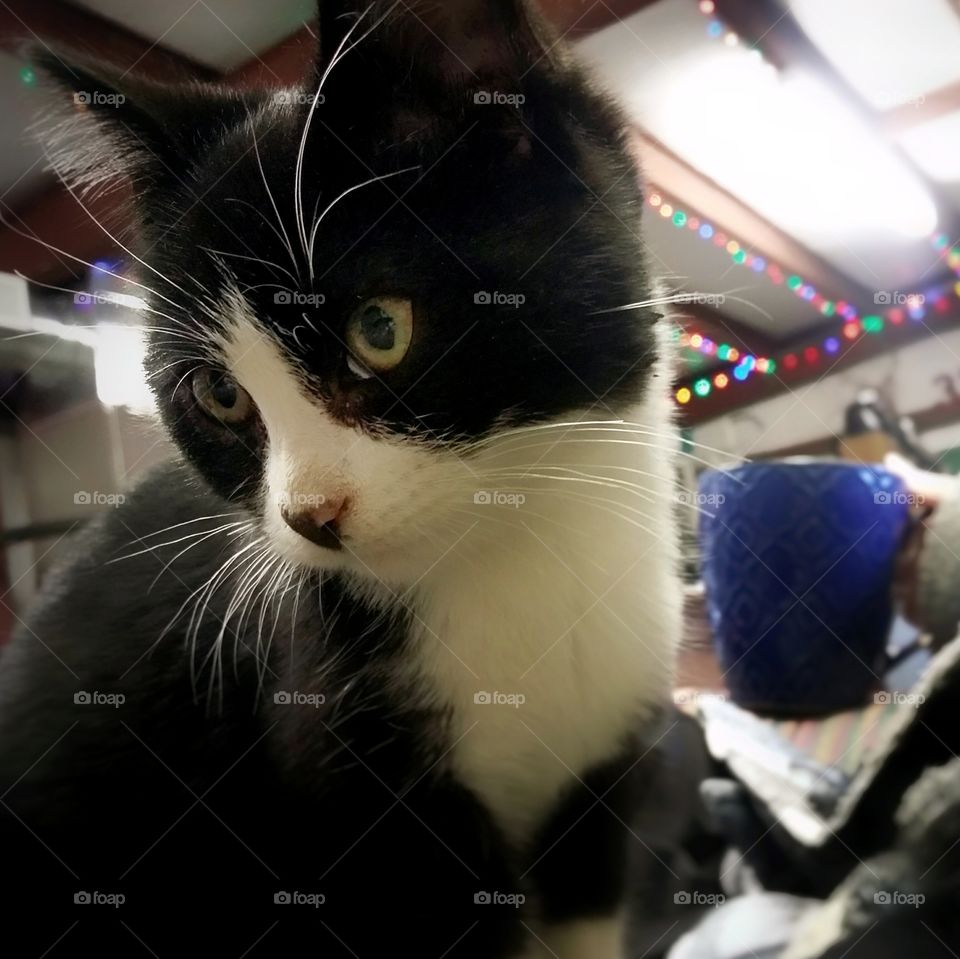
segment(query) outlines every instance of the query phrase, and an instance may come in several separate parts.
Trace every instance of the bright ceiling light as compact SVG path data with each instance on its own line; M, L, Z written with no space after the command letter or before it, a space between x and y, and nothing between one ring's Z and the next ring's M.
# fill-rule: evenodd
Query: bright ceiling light
M919 103L925 95L960 80L960 18L949 0L790 0L789 9L806 33L838 70L873 107L882 110Z
M960 182L960 112L955 112L904 131L899 138L904 149L924 172L935 179L945 182Z
M145 338L140 330L115 324L98 324L94 344L94 357L97 394L101 402L108 406L125 407L137 412L150 413L155 407L154 398L149 388L143 366L146 349Z
M645 122L675 152L779 226L813 246L886 238L898 242L928 236L937 224L937 209L922 181L825 83L804 74L783 75L742 48L717 48L708 55L686 61L656 98L648 100Z

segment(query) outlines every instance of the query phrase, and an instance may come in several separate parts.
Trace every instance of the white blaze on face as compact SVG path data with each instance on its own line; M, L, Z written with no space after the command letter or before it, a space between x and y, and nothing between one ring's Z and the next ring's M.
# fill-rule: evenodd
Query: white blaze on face
M227 370L250 395L258 408L268 436L263 482L264 528L277 552L289 561L317 567L346 567L403 582L402 570L416 568L416 552L431 544L416 528L428 520L438 491L448 487L457 464L417 446L410 440L372 437L333 420L319 399L311 396L279 344L247 312L234 309L222 348ZM281 507L297 513L334 501L347 503L339 524L345 549L338 551L320 548L299 535L282 520ZM436 542L429 551L436 556Z

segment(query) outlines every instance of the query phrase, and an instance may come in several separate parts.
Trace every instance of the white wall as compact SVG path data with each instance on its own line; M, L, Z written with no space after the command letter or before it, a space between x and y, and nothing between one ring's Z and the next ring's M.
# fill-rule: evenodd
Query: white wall
M171 446L155 422L93 401L50 416L25 422L4 449L3 488L18 495L15 513L3 512L7 527L39 523L89 519L105 506L85 502L81 494L113 496L130 488L143 473L172 454ZM56 537L23 544L7 551L11 579L21 578L13 595L17 610L23 610L34 596L43 574L55 560L69 539Z
M700 426L694 430L694 441L724 452L700 449L698 453L715 465L842 433L844 411L862 388L871 387L879 389L901 415L909 415L949 400L949 395L938 377L949 376L960 394L960 331L955 330L932 336L922 341L819 379ZM936 453L960 444L959 424L934 430L921 437L928 450Z

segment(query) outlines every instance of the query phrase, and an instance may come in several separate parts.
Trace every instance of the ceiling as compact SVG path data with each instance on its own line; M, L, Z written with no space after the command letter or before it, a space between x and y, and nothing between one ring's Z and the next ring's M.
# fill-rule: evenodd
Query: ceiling
M741 339L752 331L764 342L785 342L824 324L823 299L850 301L863 314L880 291L916 292L948 275L929 239L934 232L960 229L960 56L960 14L952 0L810 0L716 1L725 12L764 7L769 21L756 50L735 37L708 0L656 0L577 42L578 52L610 90L618 95L647 140L675 164L694 171L701 190L685 190L661 163L646 165L665 203L647 207L643 230L653 271L669 289L686 290L722 330L728 323ZM123 0L77 0L76 5L128 30L152 46L169 50L214 71L229 71L261 55L311 20L313 0L174 0L136 5ZM0 53L0 111L6 120L0 163L0 200L18 210L49 186L38 151L22 135L34 111L19 79L22 61ZM778 260L787 274L817 275L818 300L806 301L783 282L773 282L764 267ZM691 217L710 225L750 255L738 266L727 249L689 227ZM793 29L793 47L771 52L787 27ZM954 91L954 109L929 109L943 100L943 91ZM686 226L660 214L668 206L685 214ZM698 204L709 195L724 202L703 210ZM716 217L716 210L740 209L730 221Z
M952 218L959 210L938 210L924 177L894 143L887 142L837 96L828 81L795 68L778 71L743 45L730 46L708 35L710 21L692 0L664 0L584 40L579 49L620 97L641 126L679 156L867 289L908 288L927 279L933 259L929 239L943 213ZM960 19L944 0L911 0L910 4L849 3L875 11L858 22L871 24L869 40L858 46L873 48L873 27L879 6L911 7L912 37L919 45L918 33L954 30L946 50L960 50ZM920 97L941 85L960 80L960 58L931 52L928 35L925 56L939 61L938 71L927 67L922 83L908 70L911 85L887 74L887 97ZM814 10L824 22L846 4L801 0L791 9ZM880 93L866 64L856 71L874 98ZM960 153L957 149L949 163L952 182L960 185ZM921 5L942 8L940 19L918 16ZM701 279L699 264L690 263L694 283Z
M76 0L76 4L128 29L152 43L157 43L203 65L222 72L235 68L268 49L312 20L316 9L315 0L272 0L268 3L256 0L167 0L151 3L131 3L127 0Z

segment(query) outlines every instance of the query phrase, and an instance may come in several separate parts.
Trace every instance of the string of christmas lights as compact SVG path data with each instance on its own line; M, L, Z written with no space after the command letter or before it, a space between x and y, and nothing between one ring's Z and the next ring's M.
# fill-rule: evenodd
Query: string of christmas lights
M838 316L850 323L859 319L858 312L853 305L842 300L834 301L822 296L813 285L797 275L783 269L780 265L746 249L740 242L706 220L687 212L676 203L669 200L660 189L653 188L647 200L650 206L656 209L661 217L670 220L677 229L688 229L701 239L728 253L734 264L748 268L757 274L765 275L773 285L784 285L800 299L810 303L811 307L827 318Z
M740 352L727 344L718 345L701 333L678 333L680 344L734 365L697 378L688 386L681 386L674 395L680 406L711 396L714 390L724 390L733 383L746 381L753 373L772 374L780 369L785 376L840 354L864 335L879 335L889 328L901 327L909 322L922 322L930 316L949 312L951 295L960 301L960 284L935 286L922 293L905 294L880 291L875 296L875 312L861 316L854 305L842 300L834 301L822 296L811 283L759 255L744 248L741 243L699 216L693 215L665 196L662 190L654 189L648 199L649 204L679 229L686 229L730 255L734 263L764 275L774 285L784 285L824 317L842 321L838 329L817 342L784 353L778 358L757 358ZM708 20L706 30L708 37L732 47L744 45L742 39L717 15L715 0L699 0L698 9ZM947 234L937 233L930 238L933 247L954 274L960 278L960 244L952 244ZM762 57L762 51L753 47L750 54Z
M943 233L936 233L931 238L931 243L934 249L955 275L960 276L960 246L951 243L948 236Z
M883 313L868 315L857 320L845 322L835 336L831 334L820 342L787 352L777 360L768 359L774 370L780 368L788 374L802 368L813 366L837 354L864 335L880 335L888 328L901 327L910 322L922 322L930 316L949 312L951 295L960 301L960 281L952 286L944 285L934 287L925 294L906 296L902 305L892 306ZM732 381L726 370L696 379L691 387L683 386L676 391L675 399L682 407L695 399L703 399L711 395L714 389L726 389Z
M878 335L889 327L901 326L909 320L919 322L931 315L949 312L951 294L960 300L960 281L953 286L935 286L922 293L909 294L877 292L874 306L884 308L862 317L855 306L843 300L832 301L822 296L813 285L753 252L706 220L684 209L655 187L648 197L648 204L678 229L686 230L730 256L734 263L764 275L774 285L784 285L823 316L843 320L838 329L818 342L785 353L778 358L753 356L725 343L718 344L701 332L677 332L680 345L732 365L710 375L697 378L692 385L680 387L674 395L680 406L710 396L715 389L724 390L733 383L744 382L755 374L771 375L779 370L789 373L836 355L863 335ZM942 232L931 238L932 244L955 273L960 277L960 246L953 246Z
M742 44L738 35L728 27L725 22L715 15L716 7L714 0L699 0L698 6L701 13L710 18L707 27L707 34L711 39L720 40L729 46L737 46Z

